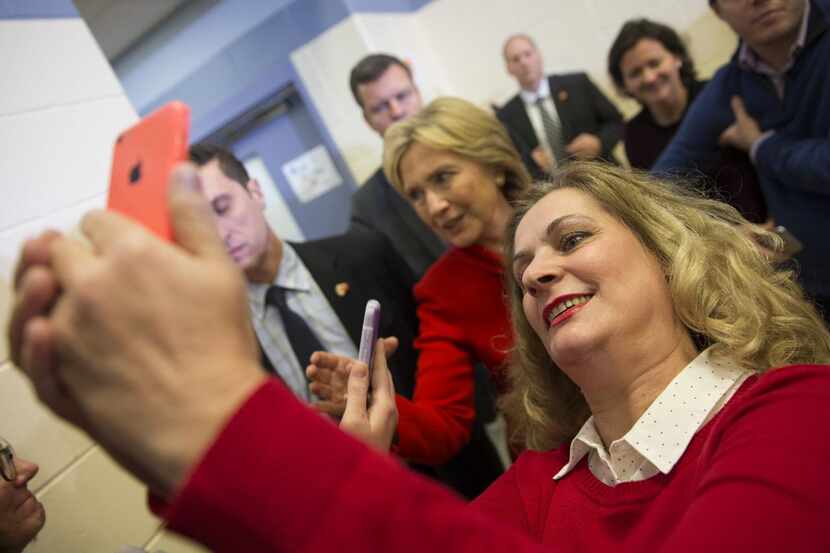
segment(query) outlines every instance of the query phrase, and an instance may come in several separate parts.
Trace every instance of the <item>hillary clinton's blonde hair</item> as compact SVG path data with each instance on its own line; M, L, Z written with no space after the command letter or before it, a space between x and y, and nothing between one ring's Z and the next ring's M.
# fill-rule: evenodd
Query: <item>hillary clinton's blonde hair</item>
M503 126L493 115L469 102L458 98L442 97L433 101L414 116L393 125L384 133L384 171L388 179L399 192L403 193L404 187L400 174L400 164L405 153L416 142L434 149L445 150L477 162L484 166L504 174L506 183L500 189L508 201L514 200L529 186L531 179L520 157Z
M573 162L558 172L547 182L537 184L516 202L514 216L507 229L506 252L508 267L512 262L516 228L529 209L552 191L570 187L588 194L608 212L628 227L658 260L664 272L677 316L700 347L712 346L712 356L727 357L747 369L758 372L790 364L830 362L830 334L814 306L806 300L791 271L778 268L760 253L752 237L780 249L780 238L748 223L732 206L703 197L680 183L672 184L639 172L599 163ZM529 449L545 450L571 439L591 414L579 389L551 360L543 344L531 328L522 310L522 290L510 271L505 271L515 336L510 371L512 390L502 403L512 424Z

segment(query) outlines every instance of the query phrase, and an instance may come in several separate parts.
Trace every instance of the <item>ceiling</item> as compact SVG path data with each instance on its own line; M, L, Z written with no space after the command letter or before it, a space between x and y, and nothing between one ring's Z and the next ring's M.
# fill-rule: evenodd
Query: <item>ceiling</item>
M192 0L74 0L80 15L86 22L107 58L111 61L123 54L144 35L152 30L165 19Z

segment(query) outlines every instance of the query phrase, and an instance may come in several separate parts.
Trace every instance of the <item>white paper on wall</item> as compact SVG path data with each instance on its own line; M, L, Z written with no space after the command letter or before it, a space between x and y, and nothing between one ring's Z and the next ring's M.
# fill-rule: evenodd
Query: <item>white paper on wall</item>
M308 202L316 198L338 186L342 183L342 178L337 170L331 157L323 145L318 145L283 165L282 170L289 184L299 200L304 203Z
M284 240L299 242L304 240L304 235L260 156L255 156L243 161L250 178L257 180L263 193L265 204L265 218L278 237Z

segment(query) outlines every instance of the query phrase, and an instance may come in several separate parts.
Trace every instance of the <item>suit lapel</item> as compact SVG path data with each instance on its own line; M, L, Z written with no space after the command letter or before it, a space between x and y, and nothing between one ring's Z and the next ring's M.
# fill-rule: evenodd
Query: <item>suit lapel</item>
M351 246L342 241L336 241L337 246L315 242L310 247L306 244L301 243L292 245L310 272L348 334L355 344L355 348L359 346L363 312L366 306L361 302L360 285L343 258L344 252Z
M520 95L516 95L508 104L508 108L511 112L508 116L513 122L515 131L519 136L531 150L538 146L539 142L527 112L527 108Z
M571 109L571 104L575 99L571 98L571 94L556 75L549 76L549 85L550 93L555 105L562 127L562 137L565 146L575 137L572 135L573 123L570 119Z

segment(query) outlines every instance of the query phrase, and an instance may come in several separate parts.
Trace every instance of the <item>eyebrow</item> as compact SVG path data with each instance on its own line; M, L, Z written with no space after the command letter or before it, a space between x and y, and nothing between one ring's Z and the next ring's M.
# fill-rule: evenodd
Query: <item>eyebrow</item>
M423 180L423 182L433 182L436 177L438 173L450 170L454 170L455 168L452 161L445 161L433 169L427 174ZM407 183L404 183L404 190L406 191L407 187ZM413 187L410 184L409 188Z
M455 170L455 164L451 161L445 161L428 173L427 180L432 180L436 177L438 173L444 172L450 170Z
M562 224L566 223L573 219L583 219L591 221L593 220L591 218L583 215L573 214L566 214L555 219L548 224L545 230L545 236L548 237L552 236ZM525 250L521 250L514 253L512 264L514 268L518 262L522 261L531 256L531 253Z

